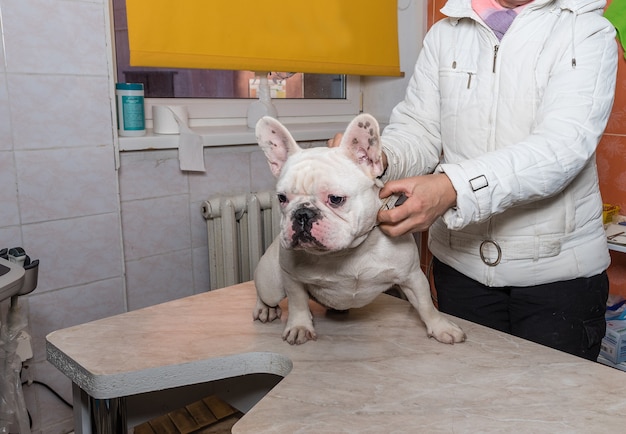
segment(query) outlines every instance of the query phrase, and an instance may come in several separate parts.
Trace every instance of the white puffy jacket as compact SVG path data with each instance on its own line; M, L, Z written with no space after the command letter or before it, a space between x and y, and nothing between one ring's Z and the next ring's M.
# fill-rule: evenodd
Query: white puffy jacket
M605 0L535 0L523 10L500 41L471 8L471 0L449 0L441 11L448 17L433 25L426 37L404 100L395 107L382 139L389 165L385 179L394 179L441 171L450 178L457 192L457 204L429 229L429 247L436 257L466 275L489 286L526 286L595 275L605 270L610 262L602 220L602 205L595 161L595 151L606 125L614 99L617 63L615 30L602 15Z

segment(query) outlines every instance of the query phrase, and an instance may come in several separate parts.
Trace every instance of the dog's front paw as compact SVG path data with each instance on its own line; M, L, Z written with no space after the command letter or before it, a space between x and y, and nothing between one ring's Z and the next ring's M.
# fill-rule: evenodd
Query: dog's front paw
M297 344L302 344L310 340L316 340L317 336L315 331L311 326L311 328L304 326L295 326L293 327L286 327L282 335L283 340L287 341L290 345Z
M439 342L451 344L463 342L466 340L466 335L460 327L442 316L441 316L432 323L428 325L428 336L436 338Z
M257 298L257 301L253 313L253 319L258 320L263 323L270 322L281 317L282 313L281 307L277 306L272 307L267 305Z

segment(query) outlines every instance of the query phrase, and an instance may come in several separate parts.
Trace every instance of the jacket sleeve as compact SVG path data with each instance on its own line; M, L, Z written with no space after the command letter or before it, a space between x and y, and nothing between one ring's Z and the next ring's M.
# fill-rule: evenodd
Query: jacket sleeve
M408 85L405 97L392 111L389 125L384 129L382 137L383 149L387 157L388 163L385 180L402 178L432 173L440 162L441 148L440 121L438 77L439 72L432 40L434 32L430 31L426 36L411 78Z

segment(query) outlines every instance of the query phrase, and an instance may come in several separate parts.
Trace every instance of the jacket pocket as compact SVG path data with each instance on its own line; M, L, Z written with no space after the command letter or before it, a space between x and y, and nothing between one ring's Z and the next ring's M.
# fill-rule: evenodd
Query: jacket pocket
M477 75L477 70L466 69L446 68L440 70L440 87L442 98L450 97L455 98L460 95L461 92L474 89L476 85Z
M475 70L446 68L439 71L441 125L446 127L441 129L442 141L446 144L453 146L466 142L468 133L473 126L481 125L482 110L478 110L476 92L479 77ZM453 152L461 154L466 158L470 158L471 149L457 149ZM472 135L473 140L480 142L486 138Z
M600 346L606 332L606 322L604 318L595 319L584 321L583 325L584 333L582 345L583 349L589 349Z

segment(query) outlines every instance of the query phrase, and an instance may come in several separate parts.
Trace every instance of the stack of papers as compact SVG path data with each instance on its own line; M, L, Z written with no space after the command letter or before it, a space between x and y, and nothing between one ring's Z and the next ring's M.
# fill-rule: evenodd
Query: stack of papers
M622 225L614 224L609 224L606 228L607 240L609 243L626 246L626 226Z

